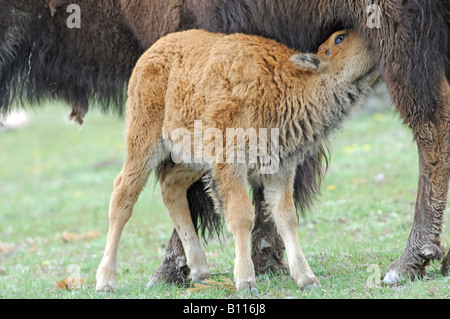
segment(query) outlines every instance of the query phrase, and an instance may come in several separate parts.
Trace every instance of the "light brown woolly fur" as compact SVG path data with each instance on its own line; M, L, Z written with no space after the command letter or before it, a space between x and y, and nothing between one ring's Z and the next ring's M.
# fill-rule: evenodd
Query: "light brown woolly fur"
M193 281L201 281L209 276L208 266L191 218L186 193L189 187L206 174L210 195L214 200L217 211L224 214L227 224L235 238L235 281L238 289L256 289L255 272L249 249L250 238L255 218L254 208L247 192L248 183L263 185L266 205L270 206L270 216L286 247L291 275L300 288L319 284L302 253L297 233L297 217L293 197L294 179L297 165L304 155L314 151L331 130L337 128L351 108L366 97L379 78L375 65L366 47L353 32L346 30L335 33L321 48L319 54L300 53L270 39L240 34L227 35L198 30L193 30L168 35L157 42L139 60L130 79L128 92L126 137L128 152L123 169L115 181L109 210L110 225L104 257L97 272L97 291L114 290L116 257L120 235L126 222L131 216L133 206L146 183L151 170L159 170L162 198L182 242ZM275 139L266 142L277 168L274 172L264 173L260 152L257 163L239 162L234 156L240 146L235 146L235 136L223 136L224 156L228 161L174 161L175 140L173 133L181 129L188 132L187 137L195 136L196 121L201 121L203 133L210 129L225 133L228 129L279 129L279 152L275 153L269 145L273 145ZM246 160L250 157L252 137L249 133L245 146ZM221 142L214 138L214 149L216 157ZM233 152L233 160L229 162L227 154ZM190 143L187 151L196 151ZM202 143L201 150L205 151L206 145Z
M227 128L280 128L280 156L296 153L300 146L304 152L305 147L320 140L331 129L335 128L356 102L367 93L357 80L360 76L367 73L374 65L361 43L353 41L354 34L349 34L349 42L358 47L347 50L336 48L331 58L321 55L298 54L277 42L259 37L236 34L228 36L197 31L180 32L157 42L153 48L147 52L137 64L130 87L140 86L140 97L157 89L159 96L151 98L165 105L165 114L163 132L167 138L172 131L182 127L194 131L194 120L201 120L205 129L213 127L225 132ZM167 72L168 85L151 83L152 88L143 88L141 83L160 63L164 63L164 69L155 72ZM133 116L141 105L137 103L130 103L127 111L129 116ZM359 48L362 53L355 54Z

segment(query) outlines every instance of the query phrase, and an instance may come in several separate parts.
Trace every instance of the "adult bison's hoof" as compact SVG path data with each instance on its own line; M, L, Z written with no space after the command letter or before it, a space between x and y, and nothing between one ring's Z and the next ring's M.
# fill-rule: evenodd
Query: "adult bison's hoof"
M171 284L178 284L182 285L186 284L189 280L189 276L190 270L187 266L179 267L172 265L166 268L167 264L163 264L159 269L152 274L146 288L149 288L158 283L163 282Z
M450 270L450 250L447 255L444 258L442 264L441 272L443 276L447 276Z
M394 270L390 270L385 276L382 282L388 285L394 285L399 284L402 280L402 279L398 273Z
M161 265L151 276L147 287L150 287L156 284L161 282L170 283L174 283L178 284L183 285L189 282L189 278L190 270L188 266L187 267L187 262L182 244L175 230L174 229L166 249L165 254L163 261Z
M420 249L415 249L407 248L399 258L389 267L390 269L383 279L384 284L395 285L400 283L406 279L413 279L424 276L426 272L426 268L431 260L440 260L443 256L443 249L436 245L430 243L421 247Z

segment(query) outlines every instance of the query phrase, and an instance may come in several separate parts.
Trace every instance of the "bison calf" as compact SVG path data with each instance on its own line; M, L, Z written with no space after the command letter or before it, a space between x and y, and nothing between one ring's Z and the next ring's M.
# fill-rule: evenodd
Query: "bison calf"
M293 184L297 165L308 153L316 150L328 133L337 127L353 107L366 97L379 78L375 65L366 47L353 32L346 30L335 33L320 48L318 54L300 53L270 39L240 34L226 35L197 30L192 30L168 35L157 42L140 58L133 72L128 89L126 138L128 151L123 169L115 180L109 211L109 229L105 252L97 273L97 291L113 290L115 283L117 250L120 236L125 224L131 216L133 207L152 170L157 170L163 200L182 242L193 281L200 281L210 276L206 258L190 216L186 193L191 184L203 177L207 182L207 191L214 201L217 212L225 214L225 220L235 239L235 259L234 278L238 289L256 289L255 273L249 250L249 243L255 217L254 209L248 193L248 184L264 186L264 194L272 219L286 246L291 276L301 288L319 284L302 253L297 232L298 221L293 199Z

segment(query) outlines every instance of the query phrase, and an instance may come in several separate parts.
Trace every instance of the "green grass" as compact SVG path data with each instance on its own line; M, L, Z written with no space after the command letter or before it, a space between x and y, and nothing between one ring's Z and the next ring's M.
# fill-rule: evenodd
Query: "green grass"
M149 277L159 266L164 254L164 249L172 230L172 226L159 195L159 187L152 181L144 191L122 236L118 259L117 287L115 294L95 295L95 273L103 253L108 223L107 213L113 180L120 170L125 153L123 120L93 112L89 113L81 130L67 120L68 109L64 106L49 105L30 113L31 123L25 129L0 131L0 298L241 298L249 295L224 289L211 289L190 293L185 287L163 284L147 289L146 285ZM386 272L389 265L403 251L413 218L418 172L417 150L409 130L402 125L398 115L384 104L374 110L364 109L355 113L331 139L331 161L319 201L308 215L300 220L299 235L303 250L313 271L321 282L321 287L310 291L300 291L288 275L264 275L257 278L260 298L450 298L450 281L439 273L440 263L432 263L425 278L406 282L396 287L374 287L370 285ZM205 250L214 280L232 279L233 267L233 239L227 231L221 244L214 240ZM78 272L83 280L79 289L60 289L56 283ZM447 210L443 238L444 246L449 247L449 215Z

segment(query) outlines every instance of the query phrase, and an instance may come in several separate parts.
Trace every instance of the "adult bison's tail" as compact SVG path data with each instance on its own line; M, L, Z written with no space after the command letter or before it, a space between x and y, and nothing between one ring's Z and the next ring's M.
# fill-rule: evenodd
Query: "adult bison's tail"
M215 212L214 202L211 197L207 194L205 182L201 179L192 185L188 190L187 196L192 220L198 234L206 242L215 235L220 236L222 232L223 220L222 216Z
M296 174L294 182L294 200L297 210L304 215L308 209L310 209L313 202L320 194L320 188L322 179L328 167L328 153L326 149L323 145L319 145L317 151L311 155L307 156L302 163L297 166Z

